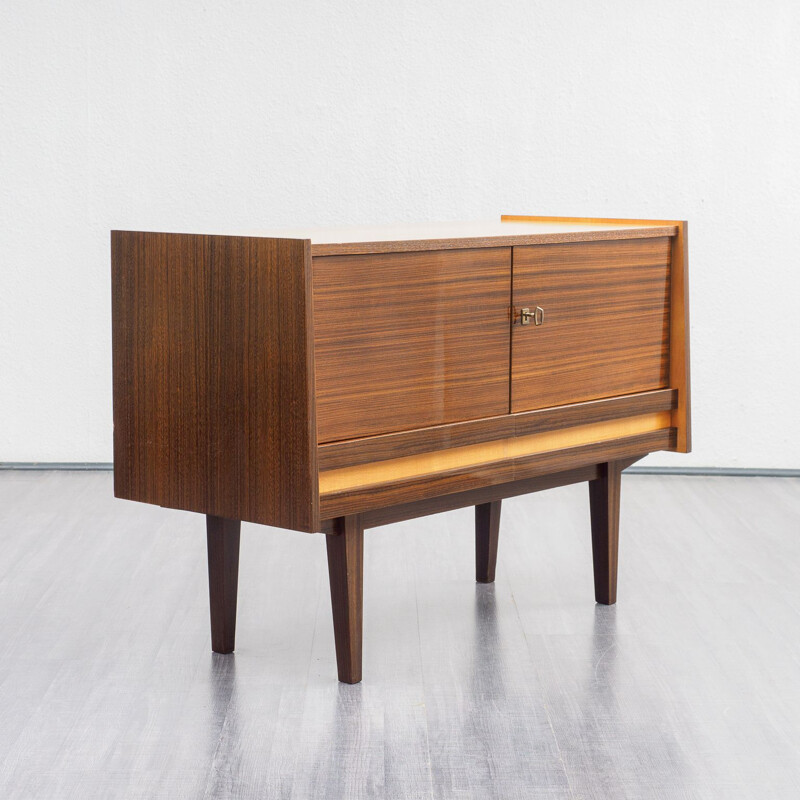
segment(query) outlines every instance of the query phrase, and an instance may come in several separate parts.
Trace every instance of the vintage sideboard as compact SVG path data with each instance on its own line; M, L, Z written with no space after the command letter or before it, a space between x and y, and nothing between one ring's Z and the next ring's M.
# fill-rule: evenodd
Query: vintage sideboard
M353 684L361 679L363 529L465 506L475 506L477 581L494 581L502 498L588 480L596 601L615 603L621 471L651 451L690 449L688 308L686 222L678 221L504 216L498 221L229 235L112 231L114 455L116 497L206 514L212 649L223 654L234 650L240 526L242 520L326 536L339 679Z

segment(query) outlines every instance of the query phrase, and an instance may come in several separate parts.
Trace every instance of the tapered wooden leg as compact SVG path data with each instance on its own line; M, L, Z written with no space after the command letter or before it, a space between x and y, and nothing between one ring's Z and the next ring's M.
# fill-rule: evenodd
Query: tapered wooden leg
M589 482L595 596L598 603L610 605L616 603L620 507L621 476L623 465L617 462L610 462L600 465L600 474L597 479Z
M234 651L237 602L238 575L241 521L207 515L207 539L212 650L217 653L227 654Z
M363 566L363 528L359 517L355 515L338 518L335 522L334 533L326 536L327 553L338 673L340 682L352 684L360 682L362 677Z
M475 538L476 560L476 581L483 583L494 583L496 566L501 508L500 500L475 506Z

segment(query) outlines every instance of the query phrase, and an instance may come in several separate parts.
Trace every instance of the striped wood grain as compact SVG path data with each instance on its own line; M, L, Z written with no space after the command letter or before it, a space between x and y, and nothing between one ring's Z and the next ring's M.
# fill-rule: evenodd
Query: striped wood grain
M313 280L318 440L322 443L503 414L508 412L510 248L313 258Z
M540 306L544 309L544 324L514 325L512 331L511 411L518 412L664 388L669 382L669 278L670 238L664 238L517 247L513 255L513 293L515 309Z
M592 423L625 418L653 412L674 410L677 402L677 390L664 389L639 394L610 398L471 421L443 425L321 445L318 452L318 463L321 471L414 455L450 448Z
M115 492L117 497L303 531L319 529L314 403L309 241L116 231L111 236Z

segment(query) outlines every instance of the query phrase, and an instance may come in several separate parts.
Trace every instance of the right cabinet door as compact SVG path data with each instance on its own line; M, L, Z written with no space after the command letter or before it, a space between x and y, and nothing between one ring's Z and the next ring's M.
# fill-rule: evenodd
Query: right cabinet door
M512 328L511 412L538 409L667 387L669 368L669 269L671 240L667 237L513 247L513 302L515 318ZM521 309L529 309L524 326Z

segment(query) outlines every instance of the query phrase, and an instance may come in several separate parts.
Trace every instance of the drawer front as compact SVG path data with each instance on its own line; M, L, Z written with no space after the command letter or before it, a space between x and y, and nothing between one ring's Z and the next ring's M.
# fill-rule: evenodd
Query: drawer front
M662 388L668 385L669 355L669 278L670 238L655 238L515 247L513 254L513 304L517 313L524 308L530 309L529 323L523 326L518 318L512 328L511 411L524 411Z
M313 261L314 336L318 442L330 442L503 414L509 411L509 315L511 248L474 249L316 257Z

